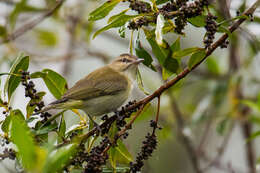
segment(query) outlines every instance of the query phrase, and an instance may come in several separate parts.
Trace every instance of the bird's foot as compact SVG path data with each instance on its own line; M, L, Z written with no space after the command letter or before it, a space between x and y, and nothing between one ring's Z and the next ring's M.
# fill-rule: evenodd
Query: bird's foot
M100 133L101 135L102 130L99 124L98 124L94 121L93 120L94 126L96 129L96 134L98 137Z

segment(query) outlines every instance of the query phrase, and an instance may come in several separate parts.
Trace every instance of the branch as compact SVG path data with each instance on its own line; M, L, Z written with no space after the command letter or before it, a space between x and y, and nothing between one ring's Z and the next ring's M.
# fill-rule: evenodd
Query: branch
M128 110L133 109L141 105L145 105L155 98L161 95L164 91L168 89L177 83L192 71L195 69L215 51L219 46L223 44L228 37L228 35L229 34L225 33L206 51L206 55L205 56L201 61L194 65L191 69L187 68L186 68L173 79L167 82L160 87L152 94L148 96L142 100L138 102L134 105L129 107ZM249 16L253 14L256 9L260 4L260 0L257 0L250 8L243 13L243 15ZM241 18L234 23L228 28L231 33L235 31L246 19L245 18Z
M159 97L162 93L177 83L182 79L188 75L189 73L195 69L208 57L221 45L223 44L228 37L228 33L225 33L206 51L206 55L205 56L201 61L194 65L191 69L187 68L186 68L173 79L167 82L160 87L150 95L141 100L133 105L125 109L125 111L127 111L135 109L138 107L142 106L143 107L155 98ZM249 16L253 14L256 9L260 4L260 0L257 0L250 8L243 13L243 15ZM246 20L245 18L241 18L229 27L229 31L232 33L233 32ZM83 135L78 138L81 141L85 141L97 131L97 128L93 128L91 131L86 134ZM116 120L116 115L112 116L108 120L101 124L101 127L104 127L109 123ZM61 144L57 147L67 144L68 142Z
M45 19L49 17L63 4L64 0L57 0L57 4L50 10L45 13L34 20L31 21L25 24L12 33L10 34L5 38L1 40L0 39L0 44L3 44L14 40L33 28L40 23Z

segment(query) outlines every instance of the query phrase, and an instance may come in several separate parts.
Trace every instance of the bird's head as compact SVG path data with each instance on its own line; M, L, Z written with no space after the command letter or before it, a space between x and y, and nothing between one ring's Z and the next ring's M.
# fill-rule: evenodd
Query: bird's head
M143 62L143 59L138 59L136 56L128 54L122 54L113 61L112 62L109 66L115 70L119 72L136 72L136 70L138 66L139 63Z

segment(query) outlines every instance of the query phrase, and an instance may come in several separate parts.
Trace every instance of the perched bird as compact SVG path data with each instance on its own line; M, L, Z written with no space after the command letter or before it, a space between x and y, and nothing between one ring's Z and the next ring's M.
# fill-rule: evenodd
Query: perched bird
M138 64L144 60L142 59L138 59L136 56L128 54L122 54L113 61L113 62L107 65L92 72L84 78L80 80L71 88L64 94L62 98L51 103L45 108L41 112L47 111L51 109L80 109L84 111L94 123L96 125L92 118L94 116L98 116L115 111L126 101L130 94L136 76Z

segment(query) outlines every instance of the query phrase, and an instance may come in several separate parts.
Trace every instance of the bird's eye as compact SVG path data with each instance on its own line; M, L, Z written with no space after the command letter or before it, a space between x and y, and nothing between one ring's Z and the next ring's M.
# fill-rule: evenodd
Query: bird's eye
M127 63L131 61L126 58L123 58L122 61L123 62Z

